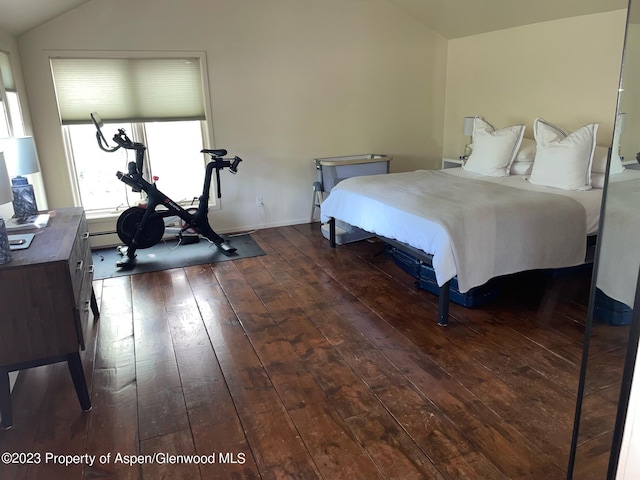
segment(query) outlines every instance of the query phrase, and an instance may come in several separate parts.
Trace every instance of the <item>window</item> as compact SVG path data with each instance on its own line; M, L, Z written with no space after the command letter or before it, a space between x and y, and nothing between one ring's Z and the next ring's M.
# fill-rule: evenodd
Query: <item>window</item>
M159 177L158 188L174 200L189 204L202 193L206 158L200 151L206 143L205 99L200 57L170 58L141 58L52 58L51 63L61 123L66 138L70 172L78 203L89 211L117 211L136 204L141 197L116 178L116 170L127 172L127 162L135 160L135 152L121 149L114 153L104 152L98 148L95 128L91 122L90 113L96 111L106 124L102 130L108 141L119 128L124 128L131 139L147 145L145 171L145 178Z
M0 138L25 136L24 127L16 86L11 67L9 53L0 50Z
M106 123L102 130L108 140L120 128L124 128L130 137L147 145L145 172L147 178L159 177L157 187L176 202L188 204L201 194L204 177L204 158L200 151L203 145L200 120L177 122L115 123ZM135 152L121 149L114 153L110 153L100 150L97 143L95 126L91 125L72 125L65 127L73 163L74 176L77 180L77 194L83 207L89 211L120 211L136 204L141 199L141 195L134 192L116 177L116 170L127 172L127 163L135 160Z

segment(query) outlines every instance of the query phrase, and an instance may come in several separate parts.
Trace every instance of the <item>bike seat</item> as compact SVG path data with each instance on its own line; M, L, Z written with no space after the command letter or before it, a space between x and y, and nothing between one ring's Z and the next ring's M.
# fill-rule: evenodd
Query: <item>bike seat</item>
M201 153L206 153L212 155L216 157L221 157L227 154L228 153L226 149L205 149L201 150Z

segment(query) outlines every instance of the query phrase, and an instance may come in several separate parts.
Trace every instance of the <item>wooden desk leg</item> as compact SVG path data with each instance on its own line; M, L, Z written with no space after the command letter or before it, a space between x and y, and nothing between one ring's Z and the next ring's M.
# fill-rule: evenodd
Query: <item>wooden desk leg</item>
M9 373L6 369L0 368L0 413L1 417L0 428L5 429L11 428L12 424L12 414L11 397L10 386Z
M82 410L87 411L91 409L91 402L82 365L79 352L67 354L67 360L68 366L74 385Z
M91 309L94 317L94 321L98 320L100 316L97 302L94 289L92 288L90 302Z

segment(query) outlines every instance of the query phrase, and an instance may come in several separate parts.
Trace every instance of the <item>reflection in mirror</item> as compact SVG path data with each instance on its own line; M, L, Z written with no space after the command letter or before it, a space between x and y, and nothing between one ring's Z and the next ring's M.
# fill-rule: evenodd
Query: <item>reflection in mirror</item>
M630 0L621 85L609 165L604 193L596 261L591 291L574 432L568 478L583 479L615 479L628 397L628 382L622 381L626 369L633 368L636 355L631 355L633 362L625 362L628 349L638 343L636 338L631 338L633 314L640 261L640 249L636 247L640 234L640 171L636 156L640 150L640 71L638 67L640 56L640 21L635 20L640 14L640 5L631 5L638 0Z

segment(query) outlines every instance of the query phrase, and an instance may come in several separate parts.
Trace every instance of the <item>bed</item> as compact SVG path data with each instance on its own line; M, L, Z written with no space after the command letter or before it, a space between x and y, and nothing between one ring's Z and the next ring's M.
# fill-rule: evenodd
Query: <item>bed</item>
M474 152L465 167L442 170L428 170L349 178L336 185L321 206L321 221L329 224L331 246L335 248L335 221L339 220L374 234L401 248L406 247L432 266L440 289L438 323L447 326L450 281L456 277L459 292L465 292L494 278L527 270L565 268L585 264L588 237L597 233L602 195L602 188L592 188L591 169L597 167L594 159L596 123L583 127L582 135L567 134L539 118L534 123L535 141L523 142L524 126L509 127L510 141L519 136L513 144L502 141L502 151L494 146L483 153L480 133L496 134L506 129L498 131L477 116L474 128ZM587 164L574 161L572 149L552 150L552 155L540 155L546 145L555 142L564 145L571 141L581 145L580 160L588 151L591 156ZM570 175L558 170L548 171L547 162L558 163L559 158L590 169L590 175ZM476 152L484 154L485 161L469 167ZM532 163L527 169L514 168L518 160ZM538 173L532 166L539 161ZM604 149L604 166L608 149ZM505 160L503 151L511 156ZM603 169L601 159L598 168Z
M612 176L607 191L603 232L601 232L598 270L596 284L597 288L595 310L596 315L612 325L625 325L630 323L634 306L638 271L640 267L640 252L632 245L640 236L640 210L637 205L640 200L640 170L626 170L623 174Z

